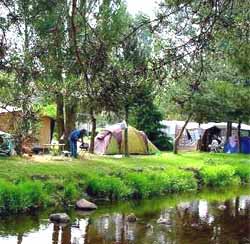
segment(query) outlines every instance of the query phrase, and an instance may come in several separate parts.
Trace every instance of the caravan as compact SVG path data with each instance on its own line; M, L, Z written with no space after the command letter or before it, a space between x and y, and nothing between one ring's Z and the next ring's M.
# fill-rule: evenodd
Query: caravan
M14 151L14 140L12 136L10 134L0 131L0 155L9 155L7 156L13 155Z

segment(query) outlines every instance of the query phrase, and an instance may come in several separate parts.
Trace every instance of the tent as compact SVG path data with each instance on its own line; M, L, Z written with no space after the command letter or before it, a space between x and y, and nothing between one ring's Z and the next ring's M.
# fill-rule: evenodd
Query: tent
M105 154L109 155L116 154L123 154L125 150L124 136L125 126L121 123L119 123L108 127L104 129L96 136L95 141L95 147L94 152L97 154ZM160 151L152 143L147 137L145 133L134 128L130 126L128 128L128 148L130 154L140 154L144 155L149 154L154 154Z

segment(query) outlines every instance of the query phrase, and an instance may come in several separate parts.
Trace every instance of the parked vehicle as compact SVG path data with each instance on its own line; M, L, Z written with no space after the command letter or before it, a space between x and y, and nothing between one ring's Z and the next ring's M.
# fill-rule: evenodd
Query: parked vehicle
M10 134L0 131L0 155L4 155L11 156L14 152L14 140L12 136Z

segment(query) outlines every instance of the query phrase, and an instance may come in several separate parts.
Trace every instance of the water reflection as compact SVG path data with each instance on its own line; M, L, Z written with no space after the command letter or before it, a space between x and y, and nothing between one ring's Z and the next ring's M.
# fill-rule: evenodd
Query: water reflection
M81 216L73 213L72 218L75 218L75 222L71 225L55 225L43 219L43 216L0 221L0 244L7 244L98 244L194 244L250 244L250 190L247 189L247 195L238 193L233 196L223 198L220 193L212 197L212 192L207 198L201 195L195 196L179 196L174 199L155 200L129 205L119 205L101 209L89 215ZM126 218L127 214L133 212L135 213L139 219L136 223L129 223ZM158 224L157 221L160 217L164 222L164 224Z

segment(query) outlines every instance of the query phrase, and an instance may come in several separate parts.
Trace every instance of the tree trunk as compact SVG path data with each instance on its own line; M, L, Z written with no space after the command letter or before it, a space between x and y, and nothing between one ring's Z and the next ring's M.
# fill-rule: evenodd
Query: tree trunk
M70 104L66 104L65 109L65 119L66 117L65 126L65 134L64 141L65 139L66 148L70 149L69 148L69 144L68 139L70 132L75 129L76 117L77 106L76 102L72 102L72 100Z
M240 204L240 199L241 198L237 197L235 199L235 217L237 218L239 216Z
M62 228L61 237L61 244L70 244L71 242L71 226L68 225L60 227Z
M227 129L226 138L226 142L228 142L230 136L231 138L232 134L232 123L233 122L229 121L227 123Z
M56 98L57 112L56 117L57 127L58 139L60 142L60 138L63 136L64 132L64 116L63 105L64 107L63 102L63 96L61 94L57 94Z
M243 152L242 151L241 144L241 139L240 141L241 135L241 120L239 120L237 131L238 137L238 143L239 153Z
M17 238L17 244L22 244L23 240L23 233L18 233Z
M52 241L53 244L58 244L59 238L60 226L57 224L53 224L53 228Z
M201 151L202 147L202 138L201 133L202 135L201 130L202 130L200 126L202 125L199 123L199 127L198 130L199 134L199 138L197 142L197 146L196 149L197 151Z
M127 126L126 127L124 132L124 136L125 150L125 157L129 157L129 153L128 138L128 122L129 110L127 106L125 108L125 121Z
M190 114L184 124L182 128L177 136L174 141L173 152L175 154L179 153L178 152L178 147L179 141L186 127L192 116L191 114Z
M93 154L94 152L95 143L96 127L96 118L95 118L93 110L91 109L90 113L92 128L91 132L91 136L90 145L89 152Z

